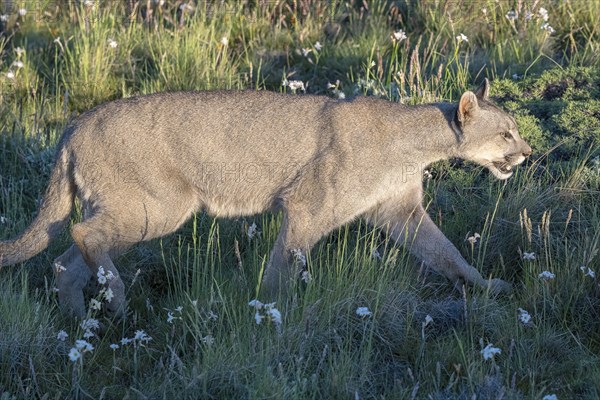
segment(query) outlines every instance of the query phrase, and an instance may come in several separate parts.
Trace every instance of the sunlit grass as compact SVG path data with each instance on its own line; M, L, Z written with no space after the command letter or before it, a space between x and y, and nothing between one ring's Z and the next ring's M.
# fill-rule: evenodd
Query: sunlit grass
M89 318L98 318L103 327L86 339L95 348L71 362L69 354L87 330L58 313L50 262L70 241L66 234L46 252L20 267L5 268L1 285L0 398L101 398L435 398L537 398L555 393L559 398L597 398L600 394L600 290L599 283L600 213L597 209L600 189L598 34L599 2L479 2L225 2L110 2L99 6L93 2L16 2L0 7L0 238L14 237L32 219L51 170L53 147L69 118L111 99L161 91L223 89L252 89L284 91L283 79L301 81L308 93L334 96L374 95L408 104L454 99L486 77L493 78L492 96L516 117L522 134L534 148L534 156L506 182L496 181L479 167L434 164L424 182L428 212L463 255L484 274L513 281L514 294L498 298L472 286L456 291L448 281L423 268L381 232L357 222L329 234L314 247L307 260L309 277L272 306L281 312L281 325L263 311L258 325L253 300L282 218L269 214L234 220L216 220L200 212L176 234L135 248L116 262L126 281L130 312L124 321L111 321L91 309ZM500 352L487 360L481 351L489 345ZM249 238L248 228L254 224L260 233ZM532 318L524 324L519 309L525 310ZM539 278L545 270L555 275L553 279ZM63 342L57 336L62 329L69 335Z

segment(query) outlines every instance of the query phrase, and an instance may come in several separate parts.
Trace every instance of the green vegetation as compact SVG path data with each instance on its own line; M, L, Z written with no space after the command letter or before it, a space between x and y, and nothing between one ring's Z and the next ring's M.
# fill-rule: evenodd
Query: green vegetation
M535 152L508 182L498 182L480 167L455 161L433 165L424 181L431 216L470 262L485 274L513 281L514 294L496 297L471 287L457 292L447 280L421 269L405 250L390 243L382 233L357 222L322 239L307 259L312 280L291 294L287 305L276 304L284 319L280 325L265 318L257 325L252 300L281 219L275 214L235 220L214 220L201 212L177 234L135 247L117 263L129 287L130 313L125 321L110 321L90 311L105 327L88 339L94 348L73 363L68 355L86 329L59 314L53 286L52 261L70 242L67 232L50 249L21 266L6 268L0 274L0 398L189 398L292 399L323 398L539 399L555 393L559 399L600 398L600 135L599 1L375 1L245 1L231 2L141 1L37 1L0 2L0 238L6 239L22 231L32 219L48 179L55 145L68 119L106 100L158 91L219 88L293 91L281 82L301 81L307 92L333 96L375 95L408 104L455 99L465 90L474 88L485 76L493 80L492 96L516 117L523 135ZM489 344L502 351L488 360L480 352ZM357 307L368 307L372 315L358 316ZM465 239L477 232L482 236L473 245ZM261 234L247 235L254 222ZM554 279L539 277L544 270L554 274ZM63 341L56 337L62 329L69 336Z

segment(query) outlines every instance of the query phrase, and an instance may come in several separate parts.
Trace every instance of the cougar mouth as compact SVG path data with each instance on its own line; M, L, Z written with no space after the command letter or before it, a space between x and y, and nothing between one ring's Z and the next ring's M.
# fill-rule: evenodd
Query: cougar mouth
M492 162L488 168L497 179L503 180L509 178L513 173L513 165L507 162Z

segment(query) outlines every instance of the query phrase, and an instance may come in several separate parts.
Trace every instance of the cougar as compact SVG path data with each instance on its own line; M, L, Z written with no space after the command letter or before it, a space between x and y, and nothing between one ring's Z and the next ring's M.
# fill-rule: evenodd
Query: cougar
M84 218L70 229L74 244L55 260L54 266L60 306L80 318L86 314L83 287L98 276L108 297L107 312L122 313L126 303L124 285L112 260L134 244L172 233L200 209L216 217L248 216L269 210L282 211L282 224L263 275L261 296L275 296L299 276L299 266L293 255L304 254L325 234L360 217L374 226L384 228L395 242L408 246L416 257L454 282L465 282L499 291L510 290L510 284L499 279L484 279L435 225L423 207L422 172L434 161L458 157L486 166L497 179L509 179L514 167L531 154L531 147L519 136L515 119L488 101L489 85L487 78L475 92L466 91L457 104L447 103L407 106L375 98L358 97L352 100L335 100L324 96L279 94L265 91L222 91L159 93L108 102L80 115L68 125L58 144L56 162L37 216L28 228L15 239L0 242L0 267L22 262L42 251L69 223L75 197L81 202Z

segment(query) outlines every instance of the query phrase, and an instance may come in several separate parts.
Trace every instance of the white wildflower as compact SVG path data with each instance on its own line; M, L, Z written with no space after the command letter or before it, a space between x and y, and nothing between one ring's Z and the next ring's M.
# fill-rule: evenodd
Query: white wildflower
M295 261L299 261L303 266L306 266L307 263L306 258L301 249L292 249L291 252L293 256Z
M110 38L109 37L108 42L109 47L113 48L114 49L118 47L118 44L114 39Z
M256 299L249 301L248 305L255 308L257 310L261 310L264 305L263 303Z
M456 35L456 39L459 43L463 41L467 42L469 41L467 36L462 33L460 33L457 37Z
M506 17L508 19L511 21L513 21L517 19L517 14L514 10L510 10L512 11L507 12Z
M114 276L113 272L109 270L107 273L104 268L105 267L100 266L98 269L97 274L99 284L103 285L114 278Z
M98 300L94 299L91 299L90 302L90 308L93 310L100 310L101 308L101 304Z
M17 57L21 57L25 52L25 50L24 49L20 47L16 47L14 50L17 55Z
M102 285L106 284L107 280L106 276L105 275L105 271L103 267L101 266L99 266L97 273L98 282L101 286Z
M269 320L273 322L278 326L282 324L282 319L281 314L279 310L275 308L275 302L271 303L264 304L257 300L254 300L248 303L250 306L255 307L256 311L254 317L257 324L261 324L263 319L267 318ZM264 310L264 315L261 314L260 310Z
M271 303L264 304L257 300L251 300L248 304L256 310L254 317L257 324L261 324L263 319L267 318L269 320L273 322L278 326L282 324L282 319L281 314L279 310L275 308L275 302ZM262 315L260 310L264 310L264 315Z
M198 302L197 298L196 300L192 300L191 303L194 307L196 307Z
M521 308L518 308L520 322L524 324L528 324L531 320L532 317L531 316L527 311Z
M481 10L484 15L487 15L488 9L485 7L484 6Z
M556 394L549 394L551 395L547 395L543 396L542 400L558 400L558 396L557 398Z
M144 330L137 330L135 333L134 340L136 340L140 342L141 343L146 343L152 340L152 337L148 336Z
M405 32L401 29L399 31L395 31L391 36L391 40L395 43L397 42L401 42L403 40L407 39L407 36Z
M132 338L127 338L125 337L121 339L121 342L120 340L122 346L125 346L134 341L133 340Z
M433 322L433 318L428 314L425 318L423 323L423 327L425 327L432 323Z
M530 261L536 260L536 256L534 252L529 253L527 252L523 252L522 257L523 260Z
M95 334L90 330L86 330L83 335L84 338L87 339L88 339L95 336Z
M76 349L82 352L90 352L94 350L94 348L90 343L85 340L76 340L75 345Z
M270 317L271 321L275 323L277 325L281 325L282 321L282 317L280 311L276 308L271 308L266 311L266 314Z
M9 18L10 17L6 14L2 14L4 15L0 15L0 21L3 22L7 22Z
M539 11L538 9L538 14L544 21L548 21L548 12L544 7L540 7Z
M183 310L183 307L181 306L179 306L175 308L175 311L181 314Z
M308 48L303 48L301 49L303 57L308 57L308 56L312 51L312 49Z
M220 41L220 42L224 47L228 46L229 40L226 36L223 36Z
M173 313L169 311L167 314L167 323L172 324L173 322L176 318L177 317L174 317Z
M111 288L107 288L104 292L104 297L107 302L110 303L114 297L114 294Z
M544 271L538 275L539 278L545 280L551 280L555 279L555 274L548 271Z
M467 241L472 245L476 244L477 242L481 237L479 233L474 233L474 235L473 236L468 236L470 234L467 234L467 236L466 241Z
M183 319L180 317L175 317L173 313L174 312L168 311L167 314L167 323L172 324L173 324L173 321L178 319L181 320ZM174 310L177 311L180 313L181 313L181 311L177 309Z
M533 14L529 11L528 10L525 14L525 19L526 21L530 21L533 17Z
M69 335L63 330L62 330L58 332L57 336L57 340L61 341L65 341L66 337L67 339Z
M488 360L493 359L496 354L500 354L501 353L501 349L499 348L493 347L493 343L489 343L485 348L481 350L481 353L484 359L484 360Z
M71 349L68 355L70 360L73 362L75 362L81 358L81 354L79 350L76 348L71 348Z
M218 315L214 312L212 310L208 312L208 316L207 314L209 320L216 321L218 319Z
M211 335L207 335L201 338L202 343L209 345L209 346L214 344L215 340L215 338Z
M514 73L512 76L512 78L513 80L517 80L521 78L518 74Z
M339 80L335 80L337 81L333 84L329 82L327 84L327 89L332 89L332 94L338 98L341 99L345 99L345 95L343 91L339 89L340 82Z
M286 86L289 87L292 91L294 93L299 89L303 91L304 93L306 90L304 84L302 81L296 80L289 81L285 78L282 82L282 86Z
M80 325L82 329L87 330L99 329L100 325L98 320L93 318L89 318L89 319L82 320L82 321Z
M249 226L247 232L248 240L252 240L253 238L261 233L258 229L256 223L254 222Z
M23 62L21 61L17 61L13 62L13 65L18 69L23 68L24 66Z
M14 79L15 77L15 75L13 71L9 71L6 73L6 77L9 79Z
M112 345L111 343L109 347L114 351L118 349L119 349L120 346L118 344L114 343Z
M321 51L322 47L322 44L318 41L314 44L314 48L318 51Z
M81 328L85 330L83 335L85 339L88 339L95 336L93 330L98 329L99 329L99 324L98 320L91 318L90 319L84 320L83 320L81 324Z
M544 23L543 25L542 23L541 29L546 31L550 34L554 33L555 32L554 28L549 25L548 23Z
M0 224L6 224L8 221L8 219L3 216L0 216Z
M55 261L54 266L56 273L60 273L61 272L66 271L66 269L60 262L56 262Z
M382 260L382 257L380 253L377 249L373 249L371 254L372 258L374 258L378 260Z
M27 13L27 9L23 8L20 8L18 11L19 16L24 17Z
M595 273L592 269L588 268L586 274L586 275L592 277L590 278L595 278Z
M580 268L581 271L585 273L585 275L591 277L593 280L595 277L595 272L590 268L584 265L583 264Z
M307 270L306 270L302 272L301 276L301 280L308 284L311 280L312 282L312 277L309 271Z
M368 307L358 307L356 310L356 314L361 317L367 317L372 315L372 313L369 309Z

